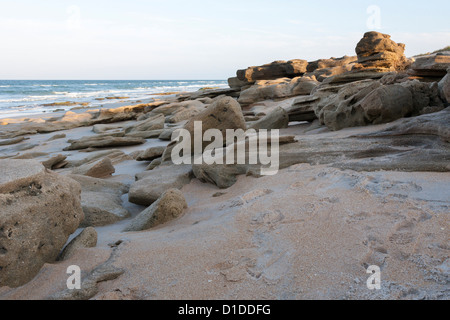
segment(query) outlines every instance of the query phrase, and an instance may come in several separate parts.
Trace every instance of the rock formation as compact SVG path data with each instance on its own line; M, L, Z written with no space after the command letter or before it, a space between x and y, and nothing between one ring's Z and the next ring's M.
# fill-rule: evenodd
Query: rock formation
M84 217L80 202L80 185L75 181L63 176L47 171L39 162L32 160L0 160L1 175L0 182L0 286L18 287L31 280L39 271L44 264L54 262L69 237L78 227Z

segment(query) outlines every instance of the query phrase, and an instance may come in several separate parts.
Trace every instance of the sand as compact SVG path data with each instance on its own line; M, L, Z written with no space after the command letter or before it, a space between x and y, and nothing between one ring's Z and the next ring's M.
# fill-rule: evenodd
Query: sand
M236 184L225 191L195 179L182 189L189 206L182 218L148 231L129 233L121 232L130 219L109 226L96 228L98 235L98 247L78 250L69 260L45 265L34 280L18 289L0 288L0 299L45 299L66 289L67 267L78 264L84 277L96 267L107 261L114 250L113 266L125 270L117 279L99 283L98 292L92 299L424 299L450 299L448 283L450 271L450 209L450 173L392 172L388 171L362 172L338 169L324 165L299 164L280 171L278 175L259 178L241 176ZM48 134L33 135L13 148L28 144L35 147L17 153L41 153L33 158L43 161L56 154L63 154L70 160L79 160L91 154L83 152L61 150L70 144L66 141L94 134L90 126ZM338 132L330 132L322 128L305 133L306 124L294 124L282 133L313 139L334 136L345 136L370 131L374 127L349 129ZM115 164L116 172L110 179L130 184L134 181L135 174L144 171L148 163L130 159ZM369 277L366 271L371 264L381 267L382 290L368 290L366 282ZM127 153L168 143L155 139L150 139L144 145L118 148ZM122 203L134 216L146 208L129 203L125 194ZM50 137L63 132L67 138L47 142ZM56 171L66 175L71 170L63 169Z

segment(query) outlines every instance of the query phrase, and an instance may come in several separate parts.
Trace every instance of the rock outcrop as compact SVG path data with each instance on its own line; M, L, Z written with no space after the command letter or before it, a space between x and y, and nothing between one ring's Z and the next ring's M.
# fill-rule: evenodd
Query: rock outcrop
M358 63L353 68L353 70L372 69L382 72L386 72L404 69L407 62L406 58L404 55L405 45L400 43L398 44L391 40L391 36L377 32L367 32L356 47L356 51L358 59Z
M68 178L46 170L42 164L33 160L0 160L0 168L2 173L0 179L0 286L18 287L30 281L39 271L44 264L54 262L69 237L78 227L84 216L80 203L80 184Z
M93 227L89 227L85 229L66 246L60 254L58 258L59 262L65 260L71 257L78 249L87 248L94 248L97 244L98 236L96 231Z
M114 172L115 174L115 169L110 158L106 157L102 159L92 163L88 163L76 168L72 170L72 174L84 175L96 178L105 178L110 177Z

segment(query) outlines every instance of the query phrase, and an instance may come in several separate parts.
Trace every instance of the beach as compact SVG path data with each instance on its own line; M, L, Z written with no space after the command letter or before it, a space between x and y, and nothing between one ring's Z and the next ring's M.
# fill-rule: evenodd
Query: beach
M226 86L179 92L167 87L166 95L118 99L102 107L92 101L86 106L65 106L63 110L45 112L0 117L0 167L8 173L0 181L0 248L0 299L135 300L185 299L200 300L297 300L301 299L382 300L449 299L450 251L450 109L445 93L448 88L449 53L414 59L405 57L401 46L381 33L367 33L357 47L356 53L364 51L365 55L309 61L300 60L282 61L238 71ZM279 130L279 172L275 175L261 175L262 163L174 165L171 158L173 132L192 129L194 121L203 121L204 129L230 129ZM69 266L79 266L83 285L80 290L69 290L67 284ZM380 268L383 282L380 290L368 290L368 269L372 265ZM374 39L390 43L381 59ZM44 234L28 235L24 231L28 222ZM56 203L69 203L75 205L58 209ZM36 265L25 251L43 263ZM31 266L25 272L19 265Z

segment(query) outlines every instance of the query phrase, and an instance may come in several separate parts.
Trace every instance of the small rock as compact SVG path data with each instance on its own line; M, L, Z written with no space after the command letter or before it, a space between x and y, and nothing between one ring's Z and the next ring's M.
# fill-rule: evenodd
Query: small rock
M124 230L124 232L143 231L168 222L181 216L187 207L187 204L182 192L176 189L169 189L154 203L135 218Z

